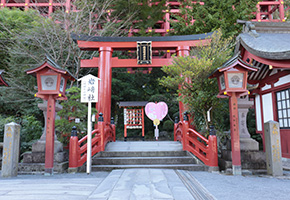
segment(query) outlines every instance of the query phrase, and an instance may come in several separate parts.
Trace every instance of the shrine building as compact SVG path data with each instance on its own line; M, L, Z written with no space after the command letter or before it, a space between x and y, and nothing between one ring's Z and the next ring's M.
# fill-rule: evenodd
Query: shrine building
M258 68L258 72L249 72L248 77L248 83L251 84L250 88L250 97L254 98L256 118L256 132L262 135L265 148L264 134L265 132L264 123L273 120L279 122L280 126L282 156L286 158L290 158L290 24L286 22L239 22L244 24L244 31L237 38L238 43L235 50L235 53L239 53L243 61Z

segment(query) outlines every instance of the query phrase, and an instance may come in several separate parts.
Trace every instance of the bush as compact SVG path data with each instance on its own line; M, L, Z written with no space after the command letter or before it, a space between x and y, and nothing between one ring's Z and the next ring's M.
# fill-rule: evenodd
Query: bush
M58 115L61 119L55 121L55 127L56 131L59 141L66 145L69 143L70 134L73 126L76 126L77 128L78 133L78 137L81 138L86 135L87 129L87 115L88 111L87 104L85 103L81 103L80 101L81 89L77 87L72 87L66 90L67 94L66 95L68 99L59 103L63 106L62 110L58 112ZM92 107L92 114L97 113L96 109ZM80 123L75 123L75 118L79 118L80 119Z
M40 121L36 120L37 119L33 116L23 116L22 121L20 124L21 125L21 129L20 142L21 140L20 154L24 153L26 151L31 151L32 144L37 140L40 139L41 136L43 132L43 127Z
M5 117L0 115L0 142L3 142L4 138L4 132L5 124L7 124L13 122L17 123L21 125L20 134L20 154L24 153L26 151L30 151L33 143L41 137L43 130L43 126L41 122L39 121L33 116L26 115L19 118L13 116Z
M167 132L172 131L173 131L174 127L174 122L170 121L172 120L167 120L165 122L164 120L163 126L163 130L165 131L169 131Z

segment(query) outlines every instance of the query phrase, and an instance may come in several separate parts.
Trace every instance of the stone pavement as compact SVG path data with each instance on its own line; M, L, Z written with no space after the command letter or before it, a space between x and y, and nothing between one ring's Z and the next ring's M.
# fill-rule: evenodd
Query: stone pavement
M229 199L242 200L246 199L265 200L271 199L279 200L290 199L290 173L285 171L283 176L279 177L261 176L233 176L216 173L189 171L165 169L126 169L124 170L115 170L111 172L94 172L89 175L84 173L70 174L56 174L52 176L34 175L20 175L14 178L0 178L0 200L67 200L102 200L106 199L111 200L155 200L159 199L168 200L216 199L225 200Z

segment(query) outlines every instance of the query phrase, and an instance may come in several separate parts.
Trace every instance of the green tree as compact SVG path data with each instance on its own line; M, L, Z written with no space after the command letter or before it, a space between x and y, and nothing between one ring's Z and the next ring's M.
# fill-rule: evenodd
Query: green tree
M112 16L118 16L120 20L128 19L131 15L130 27L130 28L135 29L139 29L139 32L134 34L136 36L152 35L156 35L154 31L147 33L146 34L146 29L149 28L153 28L158 25L157 21L161 21L165 19L163 19L164 13L163 11L167 9L166 2L166 0L151 0L150 2L146 0L114 0L112 4L112 10L113 8Z
M26 151L30 151L31 149L31 145L36 141L34 140L39 139L42 134L43 128L41 122L37 120L34 116L29 116L27 115L19 117L20 116L11 116L7 117L2 115L0 115L0 142L3 142L4 136L4 128L6 124L13 122L17 123L21 125L20 134L20 155Z
M79 133L79 137L83 136L86 132L87 128L87 115L88 111L87 104L85 103L81 103L80 100L80 92L81 92L80 88L76 87L72 87L68 89L67 90L67 95L66 95L68 99L65 101L61 101L60 103L63 107L63 109L58 112L59 119L55 121L55 125L58 137L60 141L66 144L68 143L67 136L69 136L73 126L76 126ZM93 107L91 112L96 114L97 112L95 108L94 109ZM76 124L75 120L77 118L81 121L77 123Z
M35 26L39 26L38 20L39 16L36 11L30 10L26 12L21 11L17 9L9 9L5 8L0 10L0 49L1 47L0 56L0 68L5 70L5 80L9 83L10 87L2 87L0 91L0 113L6 115L28 115L32 114L36 117L41 118L41 113L36 105L38 101L33 98L35 82L33 77L27 77L24 72L24 69L20 66L27 63L27 59L21 55L25 54L23 49L19 54L12 50L16 48L22 49L18 45L18 42L23 38L18 38L17 35L21 32L31 29Z
M96 56L99 52L85 52L80 50L77 45L71 38L71 33L80 33L90 35L112 35L117 36L122 35L121 28L126 29L126 21L118 23L119 29L115 29L115 20L107 21L101 32L95 28L102 24L107 14L106 10L110 4L111 0L97 1L83 0L85 1L74 1L82 12L74 12L66 13L64 9L60 9L49 18L43 17L38 10L29 10L24 12L18 9L0 9L0 42L1 48L0 61L1 63L0 68L5 70L5 80L9 83L10 87L2 87L0 91L0 112L7 117L16 115L22 118L27 115L30 116L35 116L37 121L43 121L43 116L37 105L41 100L33 97L37 90L35 77L28 76L24 70L40 66L45 61L45 55L48 55L63 68L68 69L77 78L93 71L85 69L81 71L79 63L81 59ZM69 114L67 112L65 117L74 116Z
M83 12L74 12L66 13L65 10L60 9L54 13L50 18L45 18L36 10L29 10L25 12L17 9L13 10L7 9L0 9L0 41L4 56L9 62L2 66L6 70L5 78L11 87L4 88L0 90L0 103L5 108L10 108L16 112L20 110L24 112L21 108L24 105L35 107L37 101L33 95L38 91L34 89L35 83L35 78L26 75L24 71L27 69L36 67L41 65L45 59L45 54L50 57L63 68L68 69L76 77L82 76L91 71L85 69L81 71L79 63L81 59L97 56L98 52L88 51L81 51L76 44L71 38L72 33L92 35L111 35L118 36L122 34L121 29L126 29L126 20L118 23L119 29L114 29L115 23L114 17L109 21L104 21L108 15L106 11L110 7L111 0L95 1L85 0L83 1L75 1L77 8ZM104 24L102 31L98 31L98 26ZM13 104L12 106L7 104Z
M121 101L165 101L170 108L169 113L170 118L174 118L173 114L174 115L178 109L176 99L174 95L175 90L169 90L159 85L158 78L159 78L166 74L159 68L154 68L150 73L144 74L143 69L140 71L135 69L135 73L129 73L124 69L113 69L112 90L112 116L117 116L115 123L117 128L117 134L121 137L123 134L124 127L123 122L123 109L118 108L117 103ZM145 128L146 132L152 128L152 121L146 118L145 119Z
M214 31L222 28L223 37L235 36L242 30L242 26L237 23L237 19L244 20L251 20L254 15L252 14L256 8L257 0L210 0L204 1L204 6L199 3L200 1L195 2L190 0L183 1L183 6L179 9L181 10L180 14L176 14L174 17L179 21L177 22L172 21L172 27L174 30L173 34L180 35L205 33ZM191 22L193 18L195 20L193 24Z
M2 68L8 64L9 60L9 55L7 52L8 48L7 46L13 45L13 41L9 40L13 37L13 35L18 33L24 29L29 28L33 28L33 23L37 17L38 15L32 10L30 10L26 13L17 9L13 9L3 8L0 13L0 49L1 47L0 56L0 68ZM35 14L30 14L30 13L34 13Z
M199 46L191 51L190 56L184 57L175 57L172 64L168 66L165 66L161 69L168 75L161 78L160 83L164 86L171 88L180 88L176 91L181 95L178 99L185 104L189 112L194 113L195 118L195 126L199 129L206 127L208 128L207 116L207 112L211 107L213 111L221 106L220 101L216 96L218 92L218 87L215 79L208 79L209 73L224 63L231 55L233 46L231 42L232 38L223 39L221 31L219 29L211 38L211 43L207 46Z

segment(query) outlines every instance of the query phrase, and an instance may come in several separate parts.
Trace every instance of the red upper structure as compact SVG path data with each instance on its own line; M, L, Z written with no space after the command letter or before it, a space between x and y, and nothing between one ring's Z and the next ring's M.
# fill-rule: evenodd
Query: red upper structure
M272 0L270 1L266 1L258 2L257 6L256 19L251 20L254 21L255 21L262 22L260 21L267 22L284 22L285 20L285 16L284 12L285 10L284 5L284 1L282 0ZM287 9L289 9L288 7Z
M49 16L55 11L61 9L65 10L66 13L77 11L76 7L72 4L74 0L1 0L0 6L1 8L6 7L14 7L26 10L30 8L34 8L38 10L41 14L45 16ZM285 12L284 4L284 0L273 0L271 1L264 1L258 2L257 7L256 18L251 21L280 22L285 22L285 17L284 10ZM157 22L158 29L154 28L154 33L160 33L162 36L166 34L170 31L170 20L173 20L172 15L180 12L179 8L181 5L181 3L177 1L167 1L166 6L168 6L168 10L164 10L164 15L163 20ZM131 36L135 33L139 31L138 29L130 29L128 35ZM148 27L146 31L151 32L153 31L152 27ZM204 2L200 2L201 5L204 5ZM110 16L110 11L106 13ZM192 19L192 23L195 21Z

